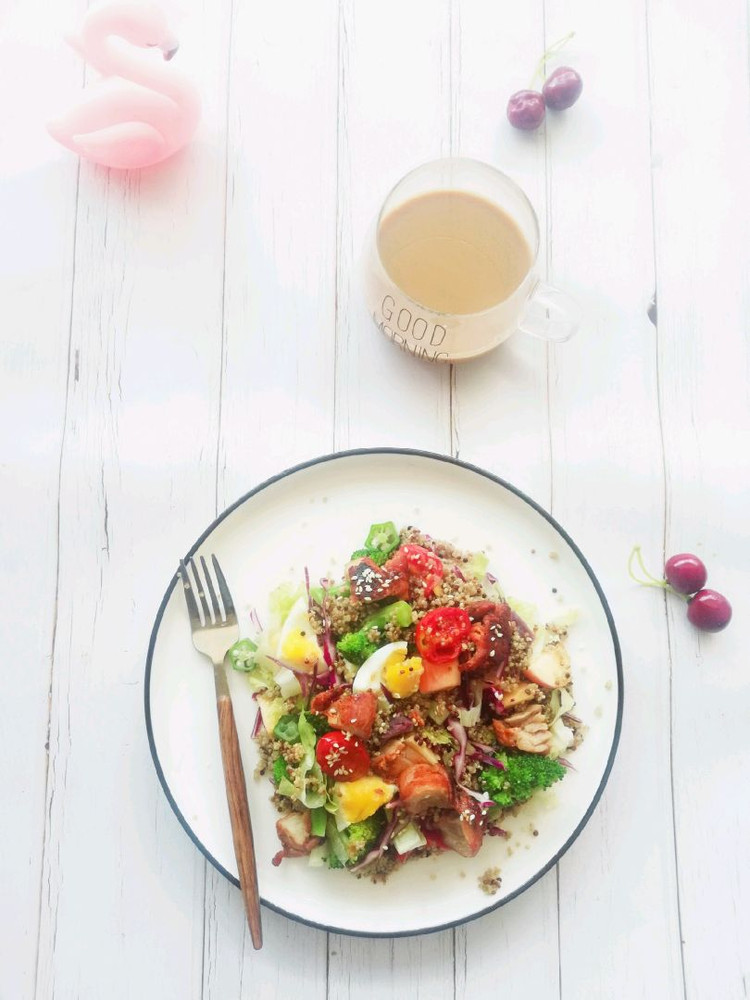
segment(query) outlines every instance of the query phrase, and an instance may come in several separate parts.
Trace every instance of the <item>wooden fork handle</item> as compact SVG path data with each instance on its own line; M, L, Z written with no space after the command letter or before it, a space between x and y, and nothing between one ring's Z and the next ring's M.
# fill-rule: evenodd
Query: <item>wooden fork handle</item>
M260 907L253 837L249 812L246 785L232 703L229 694L223 665L216 668L217 706L221 750L227 797L235 852L239 873L240 884L253 945L256 950L262 948L262 936Z

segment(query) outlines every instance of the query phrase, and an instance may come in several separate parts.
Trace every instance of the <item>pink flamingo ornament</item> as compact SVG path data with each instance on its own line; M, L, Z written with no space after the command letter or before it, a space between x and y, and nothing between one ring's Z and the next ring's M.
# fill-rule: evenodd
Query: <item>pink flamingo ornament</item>
M90 90L81 103L46 126L53 138L79 155L100 164L118 169L139 168L155 164L171 156L192 138L200 117L200 99L193 85L177 70L153 59L149 54L135 51L134 46L142 48L159 47L165 60L170 60L179 46L169 30L164 13L154 4L137 2L115 2L90 11L84 20L79 37L66 39L105 79Z

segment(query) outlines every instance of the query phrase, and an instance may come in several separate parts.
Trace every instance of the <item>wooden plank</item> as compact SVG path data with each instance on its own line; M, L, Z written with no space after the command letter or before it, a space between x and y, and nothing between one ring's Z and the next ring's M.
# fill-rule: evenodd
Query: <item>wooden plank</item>
M510 93L527 86L544 44L542 5L526 6L523 17L509 18L507 8L482 0L460 6L460 45L462 72L460 79L460 152L498 166L524 188L540 216L542 239L540 258L543 274L546 242L545 134L520 134L511 128L504 113ZM488 468L519 486L543 504L549 504L551 487L549 443L546 346L540 341L517 334L494 353L456 367L454 402L456 450L460 457ZM470 995L486 989L486 982L498 980L516 997L553 996L557 992L558 960L557 875L553 870L528 892L491 915L456 930L457 960L457 995Z
M51 724L37 996L147 996L158 981L163 996L182 998L200 993L200 964L185 958L202 934L204 863L176 822L156 780L143 734L142 681L146 641L156 607L178 557L214 509L222 283L224 178L223 124L226 68L227 21L210 6L196 3L182 24L180 63L202 87L205 103L201 133L191 148L168 164L139 174L118 175L84 165L81 170L72 315L69 396L61 469L58 621L53 653Z
M451 152L452 96L451 3L422 0L405 5L392 0L372 5L343 0L340 33L339 142L338 174L339 196L337 318L336 447L392 444L414 446L443 451L450 450L450 369L427 365L396 350L375 328L363 302L360 279L360 259L370 227L387 192L402 175L420 163ZM454 996L454 952L452 931L424 937L377 941L331 935L328 974L329 1000L352 997L385 998L401 994L433 1000Z
M750 543L746 526L750 476L747 442L750 435L750 369L747 246L750 211L747 195L750 143L746 124L750 110L747 70L747 8L734 0L715 9L694 3L685 7L666 0L650 0L648 6L653 107L653 142L658 312L658 372L666 458L666 511L665 554L695 550L708 565L708 585L727 594L734 606L735 621L720 635L698 634L686 621L684 607L675 599L668 602L672 663L672 755L685 987L687 996L746 997L750 980L750 851L747 834L750 812L744 793L747 710L743 623L748 612L747 571Z
M331 450L333 439L334 314L336 222L337 4L331 1L317 5L294 4L292 32L288 5L235 5L232 32L228 126L229 153L224 302L221 418L217 472L217 504L220 509L265 477L299 461ZM251 947L238 892L210 869L207 882L203 997L267 998L304 994L312 1000L325 997L327 936L263 908L264 949L257 953ZM264 859L259 858L261 888Z
M345 0L341 3L338 178L339 206L337 242L336 349L336 446L408 445L443 451L450 450L450 373L447 367L429 365L399 351L376 329L365 307L361 278L362 257L374 220L391 187L411 168L450 153L451 111L450 2L422 0L405 5L389 0L372 6Z
M547 38L556 39L575 27L577 36L560 61L577 65L585 81L580 104L549 121L550 279L578 294L586 309L581 331L573 341L551 351L550 382L551 443L553 463L553 510L587 554L612 604L621 636L626 675L626 713L618 758L603 800L582 836L559 865L561 990L563 996L682 996L670 778L669 727L669 650L660 601L634 591L625 570L629 549L638 540L648 549L658 545L663 529L663 457L656 392L655 331L646 314L654 285L649 146L649 114L644 11L636 7L607 12L588 0L580 0L564 12L546 11ZM648 782L644 782L644 748L648 748ZM601 98L606 79L606 111Z
M507 9L488 0L476 0L460 5L460 45L462 72L460 76L460 152L496 166L522 186L540 218L541 242L539 258L544 273L546 246L545 133L519 133L511 128L504 113L510 93L527 86L543 46L543 22L541 4L527 5L524 17L509 18ZM455 367L454 419L457 454L509 479L543 503L549 500L549 434L548 430L546 345L532 338L516 335L499 349L477 360Z
M10 669L0 712L3 753L0 769L5 818L0 833L0 880L4 891L0 912L0 961L4 990L12 997L33 995L39 921L49 710L50 667L56 620L59 466L66 398L77 178L77 162L56 149L38 126L51 111L51 94L63 99L77 92L82 77L80 64L60 46L57 35L58 21L47 2L10 5L5 12L0 52L0 117L6 137L0 162L0 296L4 314L0 354L0 544L3 571L0 577L0 600L5 611L4 656ZM28 70L41 53L45 63L44 79ZM19 100L18 80L25 80L23 100Z

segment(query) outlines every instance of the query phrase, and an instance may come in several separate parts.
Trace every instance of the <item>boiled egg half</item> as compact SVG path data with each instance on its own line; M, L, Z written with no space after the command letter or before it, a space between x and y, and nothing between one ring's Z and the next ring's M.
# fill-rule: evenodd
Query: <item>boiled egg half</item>
M322 654L315 634L309 620L307 598L302 596L292 607L280 631L276 654L277 658L295 670L308 673L312 673L316 665L322 662Z
M355 693L370 691L381 694L381 685L385 686L395 699L407 697L418 692L420 679L424 669L420 657L407 657L407 644L404 640L386 644L372 654L360 667L353 680L352 689Z

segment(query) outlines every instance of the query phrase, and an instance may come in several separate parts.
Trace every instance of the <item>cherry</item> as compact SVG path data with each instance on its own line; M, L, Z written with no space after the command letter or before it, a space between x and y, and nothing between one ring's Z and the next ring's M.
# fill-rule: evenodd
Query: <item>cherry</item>
M521 130L530 131L537 129L543 121L545 116L545 103L541 93L533 90L521 90L511 95L507 107L507 117L512 126Z
M579 99L583 86L581 77L573 68L563 66L557 69L548 77L542 89L543 98L547 107L554 110L563 110L572 106Z
M687 553L671 556L666 562L664 576L673 589L679 593L687 595L695 593L705 586L707 578L707 573L705 565L697 556Z
M717 632L725 628L731 620L732 612L730 602L721 594L711 589L701 589L689 600L687 614L691 623L702 631Z
M707 578L706 567L698 557L692 554L684 553L670 557L665 564L665 579L659 580L652 576L645 567L639 546L635 546L631 553L628 565L628 571L632 579L642 585L662 589L675 594L687 602L687 615L690 622L696 627L704 631L717 632L728 626L732 616L731 606L726 597L716 591L703 588ZM634 570L635 565L643 576L638 576Z

